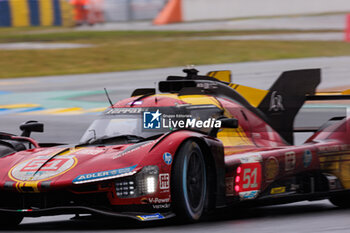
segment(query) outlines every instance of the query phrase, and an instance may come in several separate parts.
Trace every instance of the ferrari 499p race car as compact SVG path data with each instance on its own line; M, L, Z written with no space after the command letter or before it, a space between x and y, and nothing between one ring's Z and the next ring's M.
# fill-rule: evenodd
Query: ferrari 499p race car
M21 125L22 135L18 136L6 133L0 133L0 221L2 226L18 225L24 217L34 217L64 214L91 214L130 218L142 221L166 219L175 216L185 221L191 222L199 220L208 213L220 207L228 207L243 203L260 204L286 203L305 200L328 199L337 206L350 207L350 117L342 116L333 119L317 129L301 129L315 132L303 145L295 146L293 141L294 127L294 118L306 100L349 99L349 95L318 95L315 91L321 79L320 69L301 70L284 72L268 91L256 89L231 83L230 73L226 71L211 72L206 75L199 75L196 69L185 69L186 76L169 76L166 81L159 82L156 90L152 88L136 89L130 98L111 104L87 130L78 145L66 145L38 143L30 137L31 132L43 131L43 125L33 121Z

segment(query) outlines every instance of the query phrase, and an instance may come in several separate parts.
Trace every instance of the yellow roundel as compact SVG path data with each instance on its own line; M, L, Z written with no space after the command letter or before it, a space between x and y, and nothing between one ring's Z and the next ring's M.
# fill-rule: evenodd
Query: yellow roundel
M267 181L271 181L275 179L277 176L279 172L279 166L278 161L275 157L271 156L272 157L269 157L265 164L265 177Z
M42 181L51 179L54 177L61 175L66 172L73 168L77 163L77 159L73 156L69 155L67 156L59 156L50 160L46 162L52 156L38 156L34 158L30 159L18 164L11 169L8 174L11 179L18 182L29 181Z

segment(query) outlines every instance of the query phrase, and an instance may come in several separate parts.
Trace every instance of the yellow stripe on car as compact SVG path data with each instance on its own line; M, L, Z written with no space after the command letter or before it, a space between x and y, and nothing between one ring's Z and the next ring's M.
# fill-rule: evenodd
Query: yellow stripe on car
M254 88L249 87L241 85L235 84L230 84L229 86L234 89L248 101L252 106L257 107L258 107L261 102L265 97L268 93L268 91Z
M38 188L38 183L41 181L27 181L23 182L17 182L16 185L16 189L20 192L36 193L40 192ZM25 189L28 188L30 189Z

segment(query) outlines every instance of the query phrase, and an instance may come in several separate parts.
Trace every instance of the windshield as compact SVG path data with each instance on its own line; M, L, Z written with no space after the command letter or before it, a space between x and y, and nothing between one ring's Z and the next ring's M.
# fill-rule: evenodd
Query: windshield
M125 115L119 116L109 117L98 119L93 122L87 130L83 136L80 141L81 143L85 143L93 139L106 138L119 136L124 135L136 135L145 138L155 135L155 133L151 132L147 132L142 130L142 119L133 115Z
M204 105L202 106L170 107L146 108L116 108L107 110L101 115L99 119L95 120L86 131L80 141L82 143L87 143L93 140L111 138L126 135L133 135L142 138L146 138L165 133L178 128L198 128L190 124L189 127L185 126L181 127L175 123L182 121L186 122L186 119L206 120L210 118L216 119L221 116L222 111L217 107L210 105ZM207 132L209 131L212 125L208 127L198 129Z

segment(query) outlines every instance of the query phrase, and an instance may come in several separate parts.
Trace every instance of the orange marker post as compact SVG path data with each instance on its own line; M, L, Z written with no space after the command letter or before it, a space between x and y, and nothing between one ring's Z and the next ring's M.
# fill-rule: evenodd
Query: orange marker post
M153 21L153 24L158 25L162 25L172 23L182 22L183 21L182 16L182 0L170 0L163 9Z

